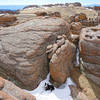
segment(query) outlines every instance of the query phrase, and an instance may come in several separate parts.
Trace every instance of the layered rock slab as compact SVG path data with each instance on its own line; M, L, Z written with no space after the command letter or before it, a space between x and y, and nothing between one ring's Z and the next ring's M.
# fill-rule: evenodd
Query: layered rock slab
M11 15L2 15L4 16L0 16L0 26L9 26L13 24L17 19L15 16Z
M84 71L87 75L87 77L91 79L93 81L100 86L100 24L99 26L88 28L83 29L80 36L80 40L79 44L80 50L81 63L85 71Z
M15 85L11 82L6 80L1 77L0 78L0 83L3 83L1 84L3 85L0 84L0 100L36 100L36 98L32 95L28 93L24 92L25 91L21 89ZM1 87L2 87L2 88L1 89Z
M69 24L68 24L63 20L60 18L41 17L34 19L21 24L0 30L0 70L1 74L5 74L5 77L7 77L11 79L11 80L14 79L15 83L21 84L20 85L21 87L29 89L33 89L37 87L40 82L44 79L45 79L48 73L48 62L46 53L46 49L47 45L48 45L55 42L56 40L57 35L61 34L65 34L67 38L68 37L70 36L69 33Z

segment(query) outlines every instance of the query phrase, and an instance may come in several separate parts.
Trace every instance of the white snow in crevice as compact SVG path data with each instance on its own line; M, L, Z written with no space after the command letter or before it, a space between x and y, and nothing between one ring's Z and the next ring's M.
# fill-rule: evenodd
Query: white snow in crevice
M69 86L70 85L75 85L70 78L67 78L66 82L61 86L59 88L55 88L52 92L50 91L45 91L44 87L45 83L45 82L51 84L49 81L49 78L50 74L48 74L47 78L40 83L38 87L34 90L30 91L24 90L27 91L29 93L30 93L36 97L36 100L73 100L71 96L71 92Z
M76 54L76 66L79 66L80 62L79 61L79 49L77 47Z

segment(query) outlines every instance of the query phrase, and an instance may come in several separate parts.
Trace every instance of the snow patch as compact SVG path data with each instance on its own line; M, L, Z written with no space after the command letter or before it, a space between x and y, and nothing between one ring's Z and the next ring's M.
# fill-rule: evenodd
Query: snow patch
M54 88L56 89L51 92L52 91L45 91L44 87L45 83L45 82L51 84L49 81L50 74L48 74L47 78L39 84L39 85L35 90L31 91L24 90L29 93L30 93L36 97L36 100L73 100L71 96L71 92L69 86L70 85L76 85L72 82L71 78L67 78L66 82L64 83L66 84L64 84L58 88Z

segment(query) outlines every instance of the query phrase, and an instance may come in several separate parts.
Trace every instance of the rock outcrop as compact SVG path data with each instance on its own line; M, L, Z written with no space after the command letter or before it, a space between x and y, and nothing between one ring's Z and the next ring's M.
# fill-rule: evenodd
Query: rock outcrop
M81 63L84 69L84 71L86 74L86 76L96 83L96 84L100 86L100 51L99 53L100 49L100 26L95 26L97 27L86 28L82 30L80 37L79 48L80 46L80 55Z
M42 11L38 11L33 14L36 14L36 16L47 16L47 12Z
M95 18L87 18L86 14L82 13L78 14L76 14L72 16L71 15L69 19L71 20L69 22L71 23L76 22L80 22L81 23L83 27L87 27L96 26L100 24L100 16L99 15Z
M89 79L84 75L81 73L79 68L74 67L71 71L71 77L74 82L75 82L76 86L77 87L73 86L70 86L71 90L71 94L73 98L73 100L100 100L100 87L94 83L94 82Z
M78 13L80 14L76 14L72 16L70 16L70 23L74 22L78 22L82 21L87 20L87 18L86 14L82 13Z
M14 79L15 83L18 83L21 87L29 89L33 89L37 87L40 82L44 79L45 79L48 73L48 64L49 64L47 59L46 48L49 44L51 44L55 43L56 39L57 36L60 35L65 34L67 38L70 36L69 31L70 31L69 24L64 21L63 19L59 18L39 17L39 18L34 19L18 25L6 28L5 28L2 30L0 30L0 72L1 72L0 74L12 80ZM70 45L68 41L69 47ZM3 75L2 73L3 71ZM67 44L66 45L67 47Z
M0 14L19 14L19 13L18 9L17 11L6 10L8 11L0 10Z
M61 16L60 12L48 12L42 11L38 11L33 14L36 14L36 16L46 16L53 17L57 17L61 18Z
M17 19L15 16L11 15L2 15L4 16L0 16L0 26L9 26L13 24Z
M94 6L93 10L94 8L94 10L99 11L100 10L100 6Z
M48 59L50 60L49 66L50 72L51 80L55 82L56 86L57 86L58 83L58 86L64 83L65 82L67 77L69 77L71 68L72 66L75 55L76 48L75 45L70 42L68 42L70 41L66 39L66 36L62 35L64 36L58 36L56 43L52 44L54 45L49 45L47 48Z
M0 77L0 100L36 100L36 98L32 95L26 92L23 92L25 91L21 89L15 85L11 82L4 79Z
M78 6L81 7L83 5L79 2L75 2L74 4L73 2L74 6Z
M82 24L79 22L72 22L71 25L71 30L72 34L80 35L81 30L82 28Z
M73 100L89 100L87 96L76 87L72 85L69 86L71 90L71 95L73 98Z
M48 12L48 16L53 17L57 17L61 18L61 16L60 12Z
M39 8L39 6L37 5L30 5L26 6L22 9L25 9L30 8L28 9L33 8Z

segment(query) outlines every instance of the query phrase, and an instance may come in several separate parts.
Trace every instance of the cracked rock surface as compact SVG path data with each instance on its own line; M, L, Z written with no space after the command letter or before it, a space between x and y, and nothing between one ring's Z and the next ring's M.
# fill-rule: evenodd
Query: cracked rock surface
M64 21L63 19L59 18L53 18L47 17L49 18L44 17L40 17L33 20L28 21L24 23L20 24L0 30L0 73L3 77L2 73L2 71L4 75L5 73L5 77L15 81L15 83L16 83L20 86L27 89L32 89L36 88L41 81L46 78L46 77L48 73L48 62L47 58L46 49L47 45L48 45L55 42L57 35L64 34L67 36L65 37L69 37L69 24Z
M58 36L57 40L56 41L53 45L49 45L47 48L47 53L49 61L50 59L49 67L50 71L51 79L59 85L63 84L66 80L66 79L70 74L71 66L72 66L75 55L76 48L75 45L65 38L65 35L61 36Z

